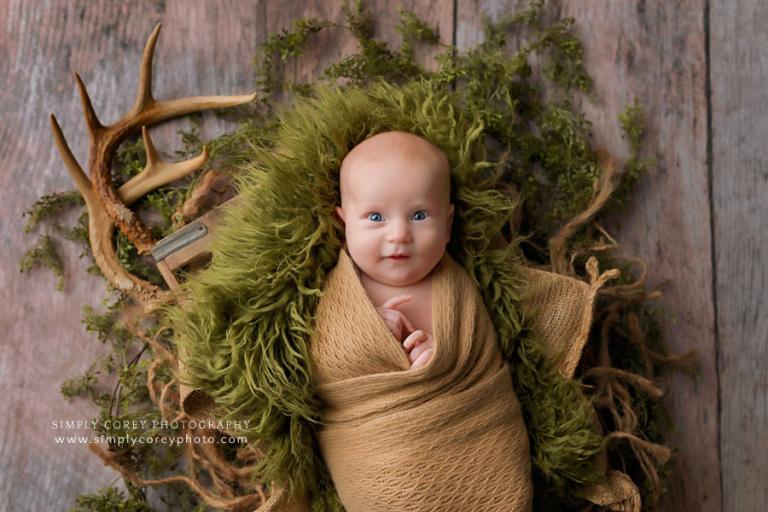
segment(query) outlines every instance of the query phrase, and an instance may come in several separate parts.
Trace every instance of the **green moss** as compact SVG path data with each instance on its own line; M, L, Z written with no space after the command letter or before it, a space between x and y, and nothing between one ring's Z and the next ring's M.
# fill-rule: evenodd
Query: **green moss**
M61 387L61 393L67 398L73 398L88 395L92 395L95 391L98 373L92 369L88 369L83 375L66 380Z
M418 42L431 44L434 45L439 43L439 30L429 26L411 11L404 9L399 9L400 21L396 29L402 36L403 44L403 51L409 53L413 51L413 46Z
M303 53L308 45L310 36L331 25L329 22L322 22L316 18L308 19L301 19L295 21L292 29L270 34L261 50L264 56L257 68L257 84L262 92L267 95L276 92L281 84L275 79L278 71L278 63L286 60L290 57L295 57Z
M112 162L112 178L115 188L119 188L124 183L133 176L139 174L146 164L146 151L141 136L135 135L126 139L119 145Z
M623 208L628 204L630 196L636 185L639 181L655 164L653 160L644 158L641 155L643 136L646 130L643 111L636 99L633 103L627 105L619 116L619 122L630 147L630 155L625 164L621 177L621 181L611 199L611 203L606 210L616 207Z
M64 290L64 266L60 255L51 237L47 234L39 237L37 243L24 254L20 263L20 272L27 272L33 268L40 266L50 269L56 277L56 288L59 292Z
M36 201L28 210L24 212L23 216L29 217L25 226L24 231L27 233L33 232L44 219L51 219L60 216L71 207L82 206L84 202L80 194L76 191L67 191L69 192L56 193L45 195Z
M97 493L80 495L76 500L75 506L69 509L68 512L153 512L154 510L145 500L132 496L126 497L122 492L111 485L98 491Z

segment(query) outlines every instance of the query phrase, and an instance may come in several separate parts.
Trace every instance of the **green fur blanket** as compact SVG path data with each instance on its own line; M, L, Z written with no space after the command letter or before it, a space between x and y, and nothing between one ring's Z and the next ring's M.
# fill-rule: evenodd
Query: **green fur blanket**
M559 376L543 358L535 340L525 328L519 306L520 258L516 243L501 236L517 208L516 200L501 191L491 163L485 161L484 126L464 116L453 94L426 81L397 86L382 83L366 88L318 88L279 116L280 124L271 137L253 148L251 163L240 171L237 183L240 195L235 205L227 210L213 246L212 264L183 285L189 300L186 306L167 310L168 318L175 331L180 358L186 364L185 383L209 393L228 420L251 420L245 436L263 442L267 452L259 467L259 478L284 484L291 492L308 494L315 510L341 509L315 442L314 433L320 417L308 363L308 346L319 297L343 242L343 228L333 213L340 201L338 183L339 164L351 148L373 134L391 130L407 131L425 138L444 151L450 162L452 173L452 198L456 211L449 252L478 285L497 332L501 352L513 369L513 378L524 411L531 443L536 482L565 492L566 488L598 479L590 458L601 448L601 438L593 429L593 410L576 382Z

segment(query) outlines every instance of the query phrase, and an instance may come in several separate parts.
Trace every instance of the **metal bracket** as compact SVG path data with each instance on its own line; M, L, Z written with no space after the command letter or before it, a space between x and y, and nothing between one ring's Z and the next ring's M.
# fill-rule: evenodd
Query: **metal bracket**
M150 251L156 262L160 262L169 256L207 235L208 229L205 223L198 221L194 221L168 236L159 241Z

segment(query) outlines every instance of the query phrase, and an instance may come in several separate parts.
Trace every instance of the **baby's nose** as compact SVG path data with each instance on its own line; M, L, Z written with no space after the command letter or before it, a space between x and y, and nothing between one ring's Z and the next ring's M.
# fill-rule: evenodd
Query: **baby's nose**
M411 236L410 227L407 222L401 221L395 221L390 223L390 228L388 232L388 241L394 243L407 243L411 241Z

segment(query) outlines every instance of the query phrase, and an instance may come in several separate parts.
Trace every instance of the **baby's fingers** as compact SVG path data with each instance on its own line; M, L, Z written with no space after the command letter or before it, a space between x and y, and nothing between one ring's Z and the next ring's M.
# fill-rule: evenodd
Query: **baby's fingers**
M402 312L395 310L399 315L399 318L402 323L405 327L407 332L411 332L415 331L415 329L413 325L409 319Z
M387 327L394 337L400 340L402 335L402 326L398 321L394 319L384 318L384 322L386 327Z
M393 297L384 302L380 307L387 309L395 309L401 304L410 301L414 297L411 295L406 294Z
M416 369L420 368L424 366L428 363L432 356L434 352L434 348L428 348L418 356L411 366L411 369Z
M404 348L409 351L414 347L423 341L427 339L427 335L424 331L420 330L416 330L409 334L406 338L403 343Z
M415 363L423 353L432 350L433 348L431 344L422 342L413 348L408 355L409 359L411 363Z

